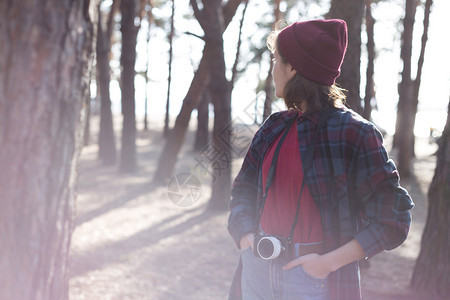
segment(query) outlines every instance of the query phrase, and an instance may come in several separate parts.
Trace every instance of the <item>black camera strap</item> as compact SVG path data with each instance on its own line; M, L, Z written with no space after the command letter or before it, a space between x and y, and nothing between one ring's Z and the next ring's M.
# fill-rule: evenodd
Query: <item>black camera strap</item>
M279 141L275 150L270 167L268 173L266 180L265 189L262 200L261 206L259 209L259 213L257 223L260 228L260 222L263 212L266 200L268 193L269 190L272 185L275 175L276 168L278 160L279 153L282 145L286 137L297 117L295 116L290 120Z
M298 221L300 204L305 184L305 177L307 173L312 166L314 151L316 144L318 133L321 127L323 127L330 116L336 109L329 107L324 110L321 114L319 118L318 125L311 144L308 146L304 160L302 160L303 168L303 178L298 201L296 211L295 219L292 225L288 239L289 244L293 239L294 231ZM288 125L279 141L275 150L273 158L269 170L266 181L265 189L262 200L261 207L259 210L259 213L257 223L260 228L260 223L265 204L269 189L272 185L275 175L276 167L280 150L283 143L294 122L298 117L294 117L289 121Z

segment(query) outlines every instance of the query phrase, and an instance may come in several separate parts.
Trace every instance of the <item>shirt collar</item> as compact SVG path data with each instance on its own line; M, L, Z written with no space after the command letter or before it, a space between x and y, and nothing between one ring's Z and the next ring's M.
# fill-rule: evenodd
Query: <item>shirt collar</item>
M311 113L312 114L304 113L300 112L293 109L289 109L281 113L281 118L285 123L289 123L289 121L293 118L299 118L300 122L301 122L305 119L310 121L317 125L317 124L319 120L320 114L319 112Z
M303 118L308 120L316 125L318 125L320 117L323 112L323 109L322 111L311 113L302 113L299 117L300 119ZM341 110L346 111L347 109L344 105L343 107L339 107L338 110ZM293 115L294 114L290 115L293 116Z
M289 111L288 109L286 116L286 120L289 120L294 117L298 117L301 123L305 119L317 125L320 117L320 113L319 112L311 113L306 113L295 111L297 110L290 109Z

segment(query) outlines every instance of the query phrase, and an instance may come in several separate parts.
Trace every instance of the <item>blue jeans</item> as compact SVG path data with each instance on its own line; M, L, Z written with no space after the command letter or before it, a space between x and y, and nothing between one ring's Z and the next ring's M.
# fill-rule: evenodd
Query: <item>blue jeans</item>
M321 279L315 278L305 272L301 265L285 271L282 268L285 263L281 258L270 260L265 260L254 255L250 247L241 252L243 266L241 282L243 300L325 300L329 299L329 295L327 279Z

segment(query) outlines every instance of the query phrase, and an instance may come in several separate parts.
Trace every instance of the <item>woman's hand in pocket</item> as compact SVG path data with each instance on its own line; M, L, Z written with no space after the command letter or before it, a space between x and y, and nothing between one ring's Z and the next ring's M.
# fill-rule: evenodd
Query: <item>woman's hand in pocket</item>
M287 263L282 269L287 270L297 266L301 265L306 273L315 278L322 279L326 278L332 271L329 265L324 258L320 255L315 253L311 253L297 258Z
M246 233L240 240L240 248L241 250L245 250L250 247L251 247L253 251L254 236L253 233Z

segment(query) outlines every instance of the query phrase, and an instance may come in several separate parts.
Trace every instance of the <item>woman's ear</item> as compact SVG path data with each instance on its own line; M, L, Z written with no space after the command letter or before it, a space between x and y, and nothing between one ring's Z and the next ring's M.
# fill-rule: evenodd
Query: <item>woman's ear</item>
M294 76L297 72L292 66L289 67L291 67L290 72L293 73Z
M296 70L291 66L290 65L290 70L291 76L294 76L297 72L297 70Z

